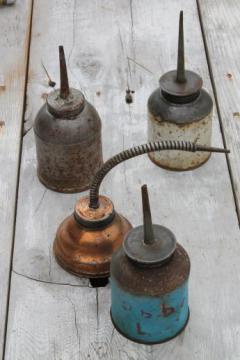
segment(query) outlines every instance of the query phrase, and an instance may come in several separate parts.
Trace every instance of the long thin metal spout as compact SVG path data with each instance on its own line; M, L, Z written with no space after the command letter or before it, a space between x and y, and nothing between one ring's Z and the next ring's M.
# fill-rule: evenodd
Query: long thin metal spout
M59 46L59 52L60 70L60 97L64 99L65 99L69 96L70 92L69 87L67 70L65 58L64 50L63 46Z
M183 11L180 12L179 21L179 30L178 47L178 51L177 68L177 72L176 81L180 83L184 83L186 80L185 71L184 52L184 38L183 19Z
M142 200L143 214L144 234L144 242L146 245L150 245L154 243L155 242L154 237L154 235L152 223L151 213L149 200L148 193L147 185L143 185L141 188L142 194Z

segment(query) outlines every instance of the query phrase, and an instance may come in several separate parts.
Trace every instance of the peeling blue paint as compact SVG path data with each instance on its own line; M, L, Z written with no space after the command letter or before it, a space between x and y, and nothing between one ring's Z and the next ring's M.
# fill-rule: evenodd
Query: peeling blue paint
M110 280L111 286L112 302L111 313L112 319L117 329L127 337L133 340L144 343L156 343L165 341L177 335L184 327L188 319L189 314L188 301L188 281L185 281L180 287L169 293L158 297L146 296L141 296L133 294L121 288L119 284L112 278Z

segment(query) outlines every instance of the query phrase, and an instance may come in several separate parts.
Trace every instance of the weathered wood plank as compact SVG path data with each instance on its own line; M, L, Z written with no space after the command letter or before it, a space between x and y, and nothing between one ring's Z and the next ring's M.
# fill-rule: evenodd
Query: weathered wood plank
M153 215L153 219L171 228L190 254L192 265L190 288L191 319L186 331L179 337L166 344L150 347L133 344L114 331L109 318L110 292L108 287L96 290L85 287L46 284L14 275L12 288L6 359L82 359L89 354L91 359L160 359L224 359L240 354L240 346L237 334L240 324L238 320L240 283L238 274L240 249L238 225L225 156L213 155L207 164L195 171L184 173L167 172L156 167L144 156L119 166L105 179L102 191L113 199L115 206L135 224L141 223L140 184L148 183ZM71 84L80 86L90 101L94 103L103 119L104 154L106 158L122 149L146 140L146 99L156 86L158 77L162 72L175 67L179 9L183 8L185 13L186 60L190 68L201 73L206 87L211 89L195 0L173 0L170 7L169 1L120 1L115 0L70 2L53 0L49 8L47 0L35 3L28 92L29 96L27 118L31 124L41 101L41 95L48 91L40 61L41 57L54 80L58 78L57 59L57 44L62 43L69 55ZM36 179L36 165L33 134L31 129L24 138L14 263L15 271L31 278L57 283L86 284L67 274L56 265L50 254L55 231L60 221L71 212L78 195L60 195L45 189ZM217 117L214 111L213 144L223 146ZM128 106L124 101L127 79L131 89L135 90L134 103ZM132 71L128 73L127 55L144 65L153 75L134 63L129 64ZM77 314L77 321L73 313L74 306Z
M0 179L0 265L0 358L2 352L8 295L9 279L14 230L15 214L16 192L18 179L19 157L21 138L22 121L25 92L24 94L26 75L26 71L29 40L29 30L31 15L31 0L24 0L11 7L1 7L0 12L1 35L0 40L1 58L0 75Z
M240 217L240 175L239 154L240 148L239 144L240 136L240 93L239 89L240 85L239 59L240 57L240 32L239 23L240 5L239 1L235 0L224 1L210 0L202 0L198 2L208 51L210 58L210 65L215 85L223 128L227 146L231 149L231 153L229 159L232 172L233 185L236 196L237 208L238 214Z
M96 290L92 288L64 286L50 284L46 284L26 279L17 275L13 274L12 283L12 296L9 321L12 326L8 341L6 359L13 360L28 359L41 360L45 359L60 360L80 360L98 359L97 355L99 344L96 337L97 329L96 304ZM15 341L17 337L20 341Z

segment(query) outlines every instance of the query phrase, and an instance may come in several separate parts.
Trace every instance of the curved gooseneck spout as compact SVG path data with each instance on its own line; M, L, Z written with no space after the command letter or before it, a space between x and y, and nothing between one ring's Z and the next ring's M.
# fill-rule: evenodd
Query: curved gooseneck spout
M89 208L94 209L98 209L99 205L99 189L102 182L107 173L114 167L120 163L132 158L143 154L152 152L156 151L171 150L186 151L191 152L202 151L206 152L229 153L230 151L226 149L222 148L211 147L197 144L191 142L179 141L160 141L156 142L152 142L145 144L133 147L129 149L125 150L114 156L104 163L100 170L96 174L90 188L90 197Z

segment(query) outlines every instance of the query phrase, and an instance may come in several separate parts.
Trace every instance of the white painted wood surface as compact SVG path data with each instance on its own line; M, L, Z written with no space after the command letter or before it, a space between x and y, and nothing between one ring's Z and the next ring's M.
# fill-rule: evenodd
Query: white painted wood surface
M233 177L233 184L237 199L238 211L240 215L240 164L239 160L240 142L240 69L239 65L240 53L240 29L239 25L240 3L238 0L230 0L226 1L222 0L200 0L199 4L209 56L217 94L217 96L227 145L231 150L230 158L229 156Z
M186 61L187 67L200 73L207 88L211 89L195 0L149 1L144 0L66 1L51 0L51 7L48 0L34 2L34 7L26 118L29 131L24 137L14 257L7 341L5 360L44 360L107 359L126 360L185 359L237 360L240 356L239 332L240 328L239 312L240 280L239 274L240 236L226 161L224 155L213 155L208 163L195 171L183 173L168 172L155 167L145 155L119 166L105 179L101 192L111 197L116 207L135 225L141 223L140 184L148 183L154 221L161 223L174 231L178 240L190 254L192 265L190 287L191 318L188 326L183 334L166 344L151 346L139 345L125 339L114 330L109 317L110 301L110 288L90 289L86 282L68 274L59 268L52 257L51 247L56 229L60 221L72 211L78 195L61 195L45 189L37 180L34 141L31 125L45 93L49 91L41 63L41 58L53 79L58 81L58 68L57 45L64 44L70 69L69 79L72 85L81 87L88 99L97 107L103 122L103 139L105 159L123 149L146 141L146 129L147 123L146 104L148 96L158 84L158 78L163 72L175 67L179 10L183 8L185 16ZM223 146L217 116L214 111L213 145ZM127 80L131 89L135 91L133 104L127 105L124 100ZM127 56L133 58L151 71L153 75L132 62L128 68Z
M18 178L19 156L20 149L22 122L24 99L24 92L26 76L26 69L28 54L29 31L31 12L31 0L22 0L12 7L1 7L0 12L0 52L1 56L0 73L0 179L0 324L0 358L2 355L7 305L8 299L9 278L12 248L14 232L16 193Z

